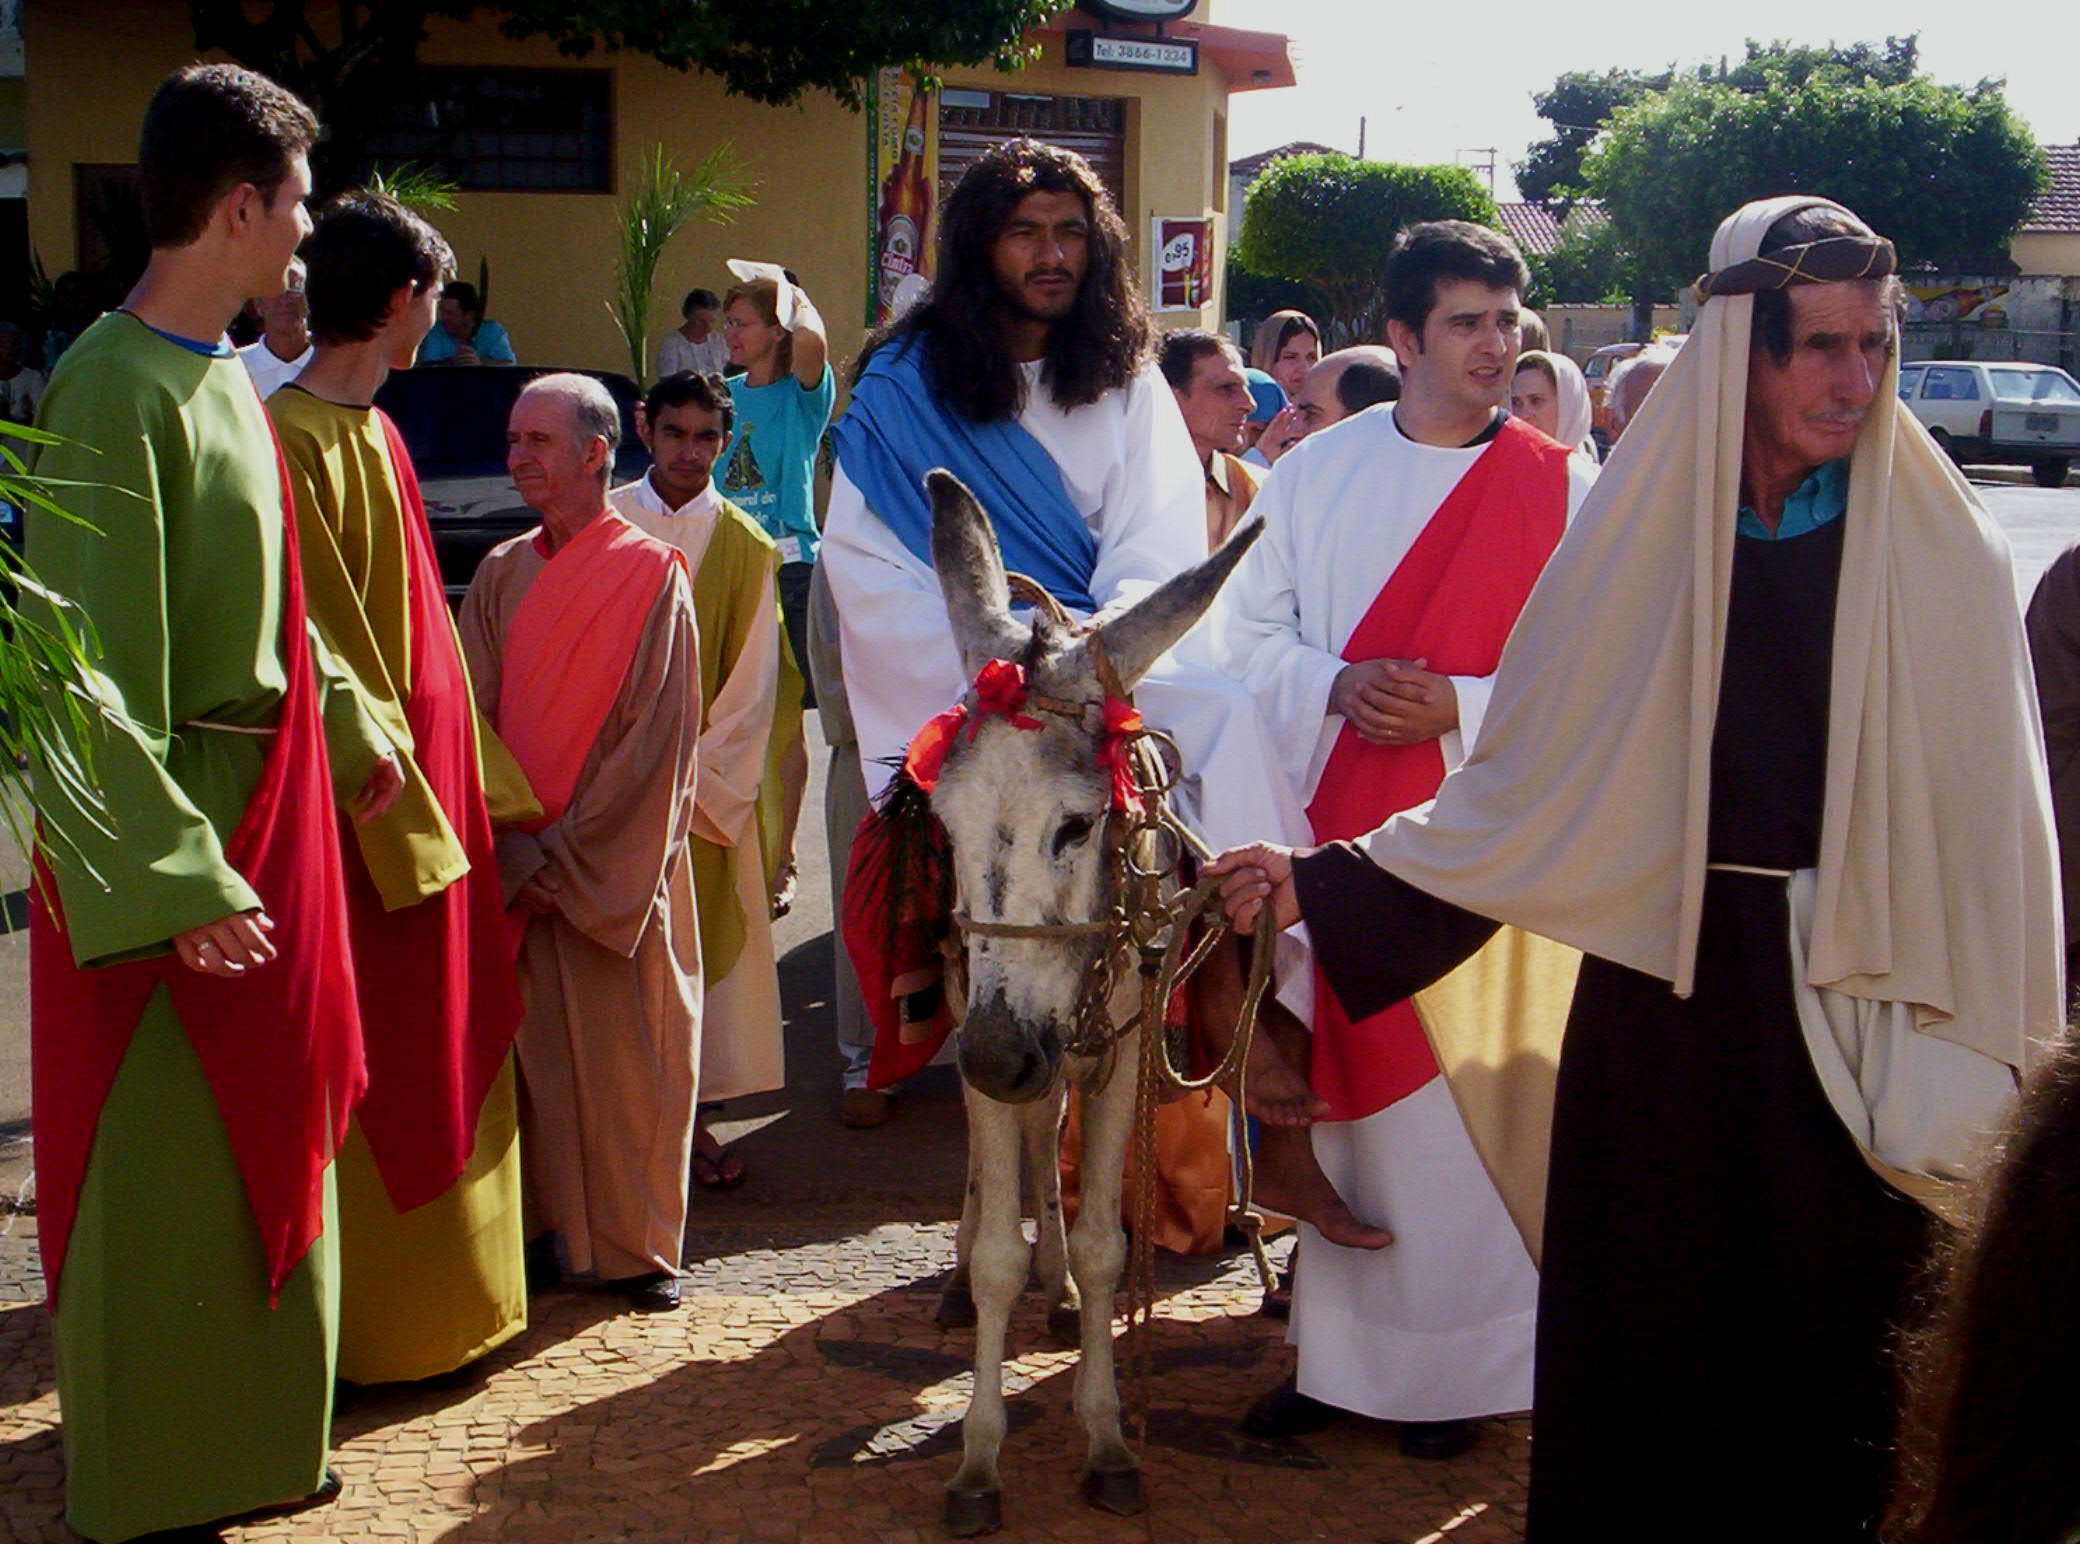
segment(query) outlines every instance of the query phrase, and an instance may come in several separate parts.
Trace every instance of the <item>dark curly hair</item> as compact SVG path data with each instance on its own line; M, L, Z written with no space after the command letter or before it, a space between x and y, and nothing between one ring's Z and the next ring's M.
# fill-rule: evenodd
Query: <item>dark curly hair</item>
M2069 1029L2030 1077L1995 1166L1980 1184L1973 1222L1937 1247L1933 1312L1907 1343L1899 1482L1878 1537L1892 1544L2060 1544L2080 1519L2080 1326L2072 1301L2080 1279L2080 1046Z
M869 340L860 357L861 368L881 346L914 338L925 346L927 367L937 389L966 419L985 423L1011 417L1023 407L1024 377L1010 348L1009 309L993 266L992 247L1021 201L1035 192L1069 192L1081 197L1091 213L1087 268L1070 313L1049 328L1044 374L1050 396L1063 409L1087 405L1130 381L1148 357L1154 330L1127 256L1125 224L1087 160L1071 151L1031 139L1017 139L994 147L970 167L941 209L935 274L931 296Z

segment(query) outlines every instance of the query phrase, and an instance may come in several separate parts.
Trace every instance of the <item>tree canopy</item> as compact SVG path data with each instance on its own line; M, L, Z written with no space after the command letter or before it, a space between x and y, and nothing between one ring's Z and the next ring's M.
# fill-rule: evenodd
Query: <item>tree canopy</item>
M1378 342L1383 335L1385 315L1384 266L1395 236L1411 224L1450 217L1492 225L1498 220L1492 195L1470 169L1454 166L1409 166L1359 160L1339 152L1288 157L1269 165L1249 188L1236 255L1252 273L1309 284L1326 302L1327 315L1317 316L1337 343Z
M1835 198L1897 244L1904 263L1928 263L2001 249L2028 214L2048 172L2028 127L2011 113L1996 83L1963 90L1919 76L1891 83L1869 76L1853 81L1830 69L1763 74L1760 90L1727 81L1682 79L1620 108L1582 164L1588 189L1603 202L1616 237L1650 283L1682 285L1701 271L1714 229L1727 213L1752 198L1801 190Z
M1652 92L1665 91L1679 79L1717 82L1743 92L1763 90L1772 80L1802 85L1816 76L1847 82L1867 80L1898 86L1914 78L1918 69L1918 38L1888 37L1883 43L1815 46L1748 40L1744 58L1737 64L1702 65L1683 72L1673 65L1659 72L1620 69L1564 72L1548 90L1533 95L1534 109L1554 127L1551 135L1530 145L1525 160L1514 167L1518 188L1525 198L1540 203L1573 201L1586 190L1582 159L1615 113Z
M360 142L370 111L400 70L412 67L430 19L464 19L480 11L501 13L501 30L513 38L547 38L569 57L585 57L602 48L646 55L674 68L712 73L731 92L765 104L785 104L820 89L857 108L863 81L880 67L895 64L1018 66L1026 56L1020 38L1059 8L1049 0L964 0L960 6L920 5L903 0L692 0L515 0L480 6L468 0L344 0L324 5L296 0L188 0L197 49L217 49L297 92L316 107L332 132L319 157L321 176L334 183L360 175Z

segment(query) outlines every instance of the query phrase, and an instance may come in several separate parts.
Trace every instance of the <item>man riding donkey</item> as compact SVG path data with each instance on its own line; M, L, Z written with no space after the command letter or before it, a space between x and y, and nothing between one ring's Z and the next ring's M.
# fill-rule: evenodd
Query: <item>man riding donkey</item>
M845 659L874 661L846 678L868 793L881 799L918 730L963 696L969 682L932 563L925 473L941 466L957 474L989 513L1008 568L1036 580L1075 618L1120 608L1206 556L1203 476L1174 398L1152 358L1149 314L1132 281L1122 221L1088 164L1072 152L1023 139L993 149L971 168L944 207L935 292L870 345L848 412L832 430L837 456L823 550ZM1187 816L1215 846L1262 828L1304 832L1301 813L1284 785L1259 773L1278 758L1245 689L1212 670L1164 656L1138 683L1138 709L1176 740L1185 768L1177 796ZM909 930L906 950L891 953L887 843L862 842L847 891L847 938L879 1036L869 1081L883 1088L927 1064L951 1023L937 987L939 951L928 926ZM1199 1096L1165 1111L1158 1170L1168 1178L1160 1238L1176 1247L1217 1248L1225 1218L1229 1176L1219 1099ZM985 1088L1018 1073L962 1063L964 1075ZM1017 713L1014 688L990 705Z

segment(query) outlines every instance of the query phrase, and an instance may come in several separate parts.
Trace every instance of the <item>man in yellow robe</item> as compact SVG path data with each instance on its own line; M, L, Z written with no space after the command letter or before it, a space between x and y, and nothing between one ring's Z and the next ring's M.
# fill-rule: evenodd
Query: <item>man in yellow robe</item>
M772 764L777 749L799 734L799 713L783 726L775 707L792 662L785 659L776 590L779 550L750 517L719 493L710 475L731 430L733 403L721 378L686 372L662 379L648 394L637 427L654 460L649 474L611 494L613 508L637 528L682 552L692 571L693 602L701 639L702 713L692 847L705 987L700 1094L703 1105L778 1088L784 1081L781 1009L772 931L770 855L781 850L762 828L780 785ZM705 1187L728 1190L743 1182L743 1167L703 1126L696 1129L693 1174Z
M331 204L309 240L307 291L317 349L303 376L269 398L295 501L312 620L404 757L405 793L384 817L359 826L347 876L372 1086L339 1159L342 1235L340 1377L364 1383L419 1379L451 1371L518 1334L526 1325L516 1099L508 1056L519 1014L469 691L409 457L373 397L390 370L409 366L453 261L443 238L403 207L382 195L351 194Z

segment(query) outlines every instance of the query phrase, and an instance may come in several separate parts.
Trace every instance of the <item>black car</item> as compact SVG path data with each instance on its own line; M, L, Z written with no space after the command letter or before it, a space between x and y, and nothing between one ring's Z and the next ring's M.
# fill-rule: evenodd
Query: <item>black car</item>
M539 524L539 516L522 502L506 473L506 431L512 406L527 381L555 371L547 367L422 367L392 374L375 399L397 424L415 463L450 605L458 603L485 554L500 543ZM617 485L643 475L651 461L634 430L634 409L641 396L633 380L616 372L580 371L607 386L621 413L622 433L612 478Z

